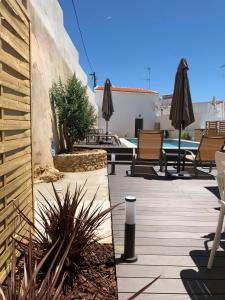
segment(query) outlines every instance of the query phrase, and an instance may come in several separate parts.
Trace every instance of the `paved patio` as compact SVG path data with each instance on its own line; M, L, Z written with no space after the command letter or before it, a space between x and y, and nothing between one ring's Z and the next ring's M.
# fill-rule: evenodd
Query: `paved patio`
M131 194L137 197L136 251L138 261L131 264L121 263L117 265L117 272L119 299L127 299L134 293L145 286L157 276L161 274L161 278L136 299L149 300L164 300L211 299L220 300L225 299L225 243L221 242L221 247L217 253L215 260L215 266L211 272L206 269L209 253L207 247L211 248L213 235L217 224L218 214L218 191L216 181L208 176L203 179L179 180L166 180L162 177L145 179L140 177L126 177L125 172L129 166L116 165L116 175L109 176L111 205L123 201L126 195ZM116 256L120 257L123 252L124 222L125 208L122 204L113 211L113 233L115 245Z
M108 184L107 170L106 168L98 170L86 172L64 173L64 177L60 180L54 183L56 189L61 188L63 195L69 185L71 193L75 190L76 184L81 185L87 180L85 188L87 191L83 199L84 204L88 204L93 198L98 188L98 190L94 207L102 205L102 209L106 209L110 207L109 197L108 192ZM38 191L42 192L50 201L54 201L53 191L50 183L45 183L34 183L34 198L35 210L38 211L38 205L39 201L43 201L42 197ZM106 237L100 241L103 243L112 243L111 228L111 220L112 219L108 218L105 223L101 225L99 229L99 235L104 236ZM38 213L34 218L39 219Z

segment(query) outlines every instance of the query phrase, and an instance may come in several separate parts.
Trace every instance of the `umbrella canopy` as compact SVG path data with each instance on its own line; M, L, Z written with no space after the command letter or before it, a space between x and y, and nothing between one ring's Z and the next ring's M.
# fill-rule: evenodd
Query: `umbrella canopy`
M184 129L195 121L194 116L191 97L187 72L189 68L188 67L187 61L183 58L182 58L178 67L175 80L174 90L171 107L170 113L170 117L169 117L174 128L179 130Z
M177 174L181 177L185 175L180 171L181 149L181 130L184 129L195 121L194 116L191 97L188 76L187 77L188 66L187 61L183 58L182 58L178 67L175 80L174 91L172 100L170 113L170 117L169 117L174 128L179 130L178 156Z
M113 103L112 98L111 87L111 83L109 79L106 79L104 87L103 101L102 104L102 117L107 121L109 121L114 111Z

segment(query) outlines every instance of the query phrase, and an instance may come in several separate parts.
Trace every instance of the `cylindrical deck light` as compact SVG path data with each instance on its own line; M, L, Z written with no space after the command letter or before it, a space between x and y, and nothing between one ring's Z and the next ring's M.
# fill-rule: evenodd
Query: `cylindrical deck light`
M115 175L115 162L116 154L115 153L111 153L111 174L109 175Z
M137 261L137 257L135 254L135 234L136 214L136 197L132 196L126 196L125 200L126 202L126 213L125 228L124 247L124 254L122 255L122 259L127 262L131 263Z

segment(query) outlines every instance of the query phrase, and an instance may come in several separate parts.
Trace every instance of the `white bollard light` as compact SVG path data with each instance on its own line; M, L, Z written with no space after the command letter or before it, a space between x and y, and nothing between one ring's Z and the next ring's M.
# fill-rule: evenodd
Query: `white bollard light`
M116 154L115 153L111 153L111 174L109 175L115 175L115 164Z
M122 255L122 259L127 262L133 262L137 261L137 257L135 254L135 234L136 214L136 197L132 196L126 196L125 200L126 202L126 213L125 228L124 247L124 254Z

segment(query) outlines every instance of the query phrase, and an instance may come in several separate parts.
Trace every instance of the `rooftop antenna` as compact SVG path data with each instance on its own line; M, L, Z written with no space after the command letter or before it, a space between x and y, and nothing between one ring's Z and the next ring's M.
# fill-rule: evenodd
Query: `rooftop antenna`
M150 89L151 75L151 67L147 66L149 67L144 68L146 69L148 73L148 78L147 76L146 80L148 83L148 88Z

